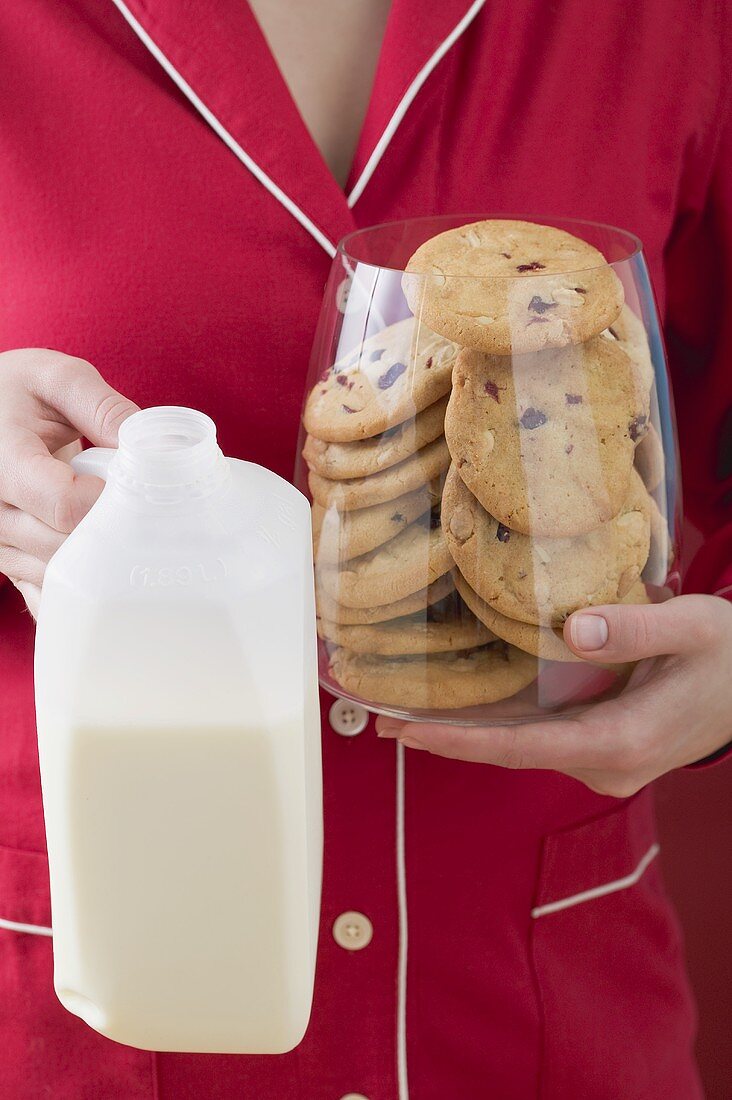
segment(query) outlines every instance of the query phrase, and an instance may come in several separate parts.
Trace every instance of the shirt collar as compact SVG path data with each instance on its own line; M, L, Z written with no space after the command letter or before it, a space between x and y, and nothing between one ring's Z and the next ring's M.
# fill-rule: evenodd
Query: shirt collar
M357 227L356 217L307 130L253 14L245 0L113 0L137 34L183 89L189 88L206 118L206 111L278 191L298 209L313 226L333 243ZM389 16L369 104L346 193L378 169L373 161L386 154L384 138L393 136L395 117L410 95L414 97L451 43L449 38L482 7L480 0L471 5L465 0L441 0L440 5L426 5L415 0L394 0Z

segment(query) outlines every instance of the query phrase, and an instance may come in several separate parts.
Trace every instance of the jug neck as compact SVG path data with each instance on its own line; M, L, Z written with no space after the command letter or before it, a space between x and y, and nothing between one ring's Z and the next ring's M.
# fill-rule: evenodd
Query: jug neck
M129 417L119 429L119 447L109 465L108 482L122 492L152 504L175 504L204 498L219 490L229 478L229 466L217 444L215 423L201 412L183 407L162 406L145 409Z

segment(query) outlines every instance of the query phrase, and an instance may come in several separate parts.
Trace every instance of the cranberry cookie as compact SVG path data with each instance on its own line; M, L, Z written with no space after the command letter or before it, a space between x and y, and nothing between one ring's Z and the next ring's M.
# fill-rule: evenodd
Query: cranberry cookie
M651 391L655 378L653 364L645 328L639 317L625 304L620 313L611 326L602 332L601 336L608 340L617 342L630 359L637 371L639 383L647 393Z
M412 418L378 435L359 441L347 443L330 443L308 435L302 453L310 469L322 477L330 479L350 479L370 476L400 463L441 436L444 431L444 419L448 399L447 394Z
M372 625L346 625L319 619L318 632L323 639L356 653L389 656L443 652L472 649L495 639L494 634L455 596L411 615Z
M564 642L562 627L541 626L527 623L503 615L474 592L458 572L456 579L456 586L463 600L473 612L493 633L519 648L544 660L563 662L579 662L580 660ZM638 580L621 602L627 604L646 604L650 602L644 584Z
M449 391L453 363L458 350L456 346L433 332L412 316L392 325L370 338L327 370L308 396L303 415L304 426L309 434L327 442L350 442L372 437L406 421L437 401Z
M342 481L327 479L310 470L308 479L309 487L314 501L324 507L336 507L344 511L363 508L399 497L405 493L422 486L443 474L449 466L450 456L445 439L441 436L402 462L379 473L364 477Z
M388 604L376 604L366 608L352 608L339 603L330 597L318 586L316 590L316 604L319 617L338 624L363 625L378 623L405 616L424 609L442 600L455 591L452 571L444 574L430 585L399 600Z
M574 611L588 606L620 602L640 578L650 551L650 514L649 497L638 475L633 471L629 493L618 515L594 530L571 538L533 538L509 528L487 513L466 486L453 465L448 473L442 500L442 524L449 550L463 576L474 591L506 617L541 626L559 626Z
M652 492L662 484L665 473L665 458L660 435L652 423L651 423L645 436L640 440L635 453L635 466L648 490Z
M348 561L340 569L333 567L316 569L316 583L332 600L353 608L369 608L375 604L393 603L431 584L452 568L452 561L440 524L439 513L437 509L416 521L395 537L369 553Z
M594 529L618 513L628 492L636 445L648 426L648 395L640 392L633 366L618 344L599 337L585 343L509 359L465 349L458 357L445 425L448 448L464 482L492 516L515 531L551 537L581 534Z
M402 287L411 309L431 328L459 344L495 355L517 354L584 342L613 324L625 299L621 282L602 254L588 243L560 229L530 222L507 220L480 221L439 234L422 245L408 261Z
M459 653L435 653L423 656L387 657L357 654L342 648L336 649L331 658L330 671L334 679L347 691L374 703L403 708L420 708L458 709L494 702L510 697L534 680L537 670L537 663L534 657L501 641L494 641L482 647Z
M420 516L429 511L439 497L439 489L436 484L424 486L392 500L360 509L343 512L334 507L325 508L315 503L312 508L314 559L319 565L336 564L369 552L394 537Z

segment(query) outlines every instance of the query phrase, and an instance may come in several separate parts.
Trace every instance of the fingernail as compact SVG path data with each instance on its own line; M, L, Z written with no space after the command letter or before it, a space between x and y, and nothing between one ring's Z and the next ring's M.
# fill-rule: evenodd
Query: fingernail
M380 721L377 726L377 737L390 738L395 738L398 734L399 730L403 728L402 724L388 724Z
M573 645L578 649L590 651L595 651L603 648L609 638L609 631L607 621L601 615L586 613L572 616L570 624L570 634Z
M401 744L409 748L420 750L424 749L424 745L414 738L409 736L406 736L399 738Z

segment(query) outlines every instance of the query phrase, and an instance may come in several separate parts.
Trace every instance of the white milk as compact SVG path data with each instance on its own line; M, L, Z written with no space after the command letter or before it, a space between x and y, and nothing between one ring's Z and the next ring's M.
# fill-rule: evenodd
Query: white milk
M319 717L309 509L305 497L268 470L221 456L211 420L190 409L148 409L124 423L118 452L88 451L74 461L76 467L108 477L100 500L51 561L44 584L36 646L36 690L39 745L50 868L56 994L66 1007L111 1039L150 1050L278 1054L298 1044L307 1026L312 998L322 870L322 808Z

